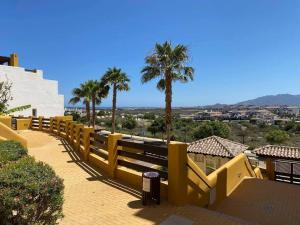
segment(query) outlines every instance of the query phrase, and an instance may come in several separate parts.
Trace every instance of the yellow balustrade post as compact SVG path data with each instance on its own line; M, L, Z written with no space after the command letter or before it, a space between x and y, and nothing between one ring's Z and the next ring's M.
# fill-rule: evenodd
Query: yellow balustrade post
M39 130L42 131L43 129L43 116L39 116Z
M74 133L75 123L71 122L70 127L70 140L69 141L71 142L69 142L74 148Z
M61 120L57 118L56 120L57 122L57 135L60 136L60 128L61 130L60 125Z
M53 117L50 117L50 133L53 133Z
M187 204L187 144L179 142L171 142L168 147L168 201L173 204L178 206Z
M27 117L30 119L29 128L32 129L32 116Z
M65 121L65 129L66 137L65 137L67 141L69 140L70 130L70 126L69 128L70 124L70 121Z
M88 161L88 157L90 152L90 134L93 133L94 133L94 128L83 128L83 132L84 148L84 160Z
M115 176L115 172L117 165L117 153L118 147L117 142L122 139L122 134L116 133L112 134L111 133L108 137L108 160L109 174L112 178Z
M76 142L75 149L79 151L80 149L80 129L81 129L85 126L82 124L76 124L75 127L75 132L76 130L75 134Z

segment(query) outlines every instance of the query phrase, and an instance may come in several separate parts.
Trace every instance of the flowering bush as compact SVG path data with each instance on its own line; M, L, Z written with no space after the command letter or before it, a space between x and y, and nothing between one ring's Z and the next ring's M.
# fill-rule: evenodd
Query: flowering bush
M38 224L46 224L48 225L57 224L58 220L63 217L62 211L63 199L63 188L64 190L63 182L55 173L51 167L41 162L37 162L31 157L24 157L13 163L11 163L0 169L0 224L6 225L15 224L20 224L24 225L31 224L37 225Z

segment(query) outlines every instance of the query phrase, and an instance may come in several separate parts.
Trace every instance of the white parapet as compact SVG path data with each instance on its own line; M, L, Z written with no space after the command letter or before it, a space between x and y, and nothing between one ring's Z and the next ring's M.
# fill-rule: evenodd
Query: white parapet
M37 116L43 116L47 117L54 116L59 116L64 114L64 96L58 93L58 81L51 80L47 80L43 78L43 71L39 70L33 71L26 70L20 67L15 67L3 65L0 65L0 81L8 81L12 83L12 87L11 92L13 98L9 103L9 108L18 107L24 105L31 105L31 108L23 111L14 113L15 115L32 116L34 111L36 110Z

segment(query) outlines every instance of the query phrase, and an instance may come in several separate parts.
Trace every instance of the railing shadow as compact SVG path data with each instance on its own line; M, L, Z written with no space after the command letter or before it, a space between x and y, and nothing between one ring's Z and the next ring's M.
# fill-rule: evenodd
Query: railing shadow
M130 186L126 184L121 181L109 178L107 174L84 161L83 159L72 147L65 139L56 135L50 134L50 135L54 137L61 142L61 144L64 148L65 149L62 153L67 153L71 159L72 160L66 161L69 163L75 163L82 169L87 173L90 175L90 177L86 179L89 181L99 181L125 192L137 198L141 198L141 192Z

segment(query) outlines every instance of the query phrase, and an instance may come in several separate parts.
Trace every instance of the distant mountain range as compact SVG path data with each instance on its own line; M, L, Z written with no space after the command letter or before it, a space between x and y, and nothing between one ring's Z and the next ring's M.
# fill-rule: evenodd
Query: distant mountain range
M276 95L269 95L260 97L253 99L240 102L239 102L235 104L223 104L219 103L212 105L200 106L200 108L213 108L217 109L224 108L229 108L239 106L300 106L300 95L283 94L280 94Z
M239 102L235 104L223 104L219 103L212 105L199 106L181 107L173 107L178 109L183 108L213 108L217 109L224 108L229 108L237 106L300 106L300 95L283 94L279 94L277 95L269 95L260 97L253 99L240 102ZM161 109L164 107L142 107L136 106L138 107L119 107L119 109ZM70 106L66 105L65 107L70 108L86 108L83 106ZM112 107L96 107L96 109L109 109Z
M279 94L277 95L270 95L259 97L254 99L241 102L240 102L235 105L246 105L265 106L290 105L297 106L295 105L300 105L300 95L283 94Z

